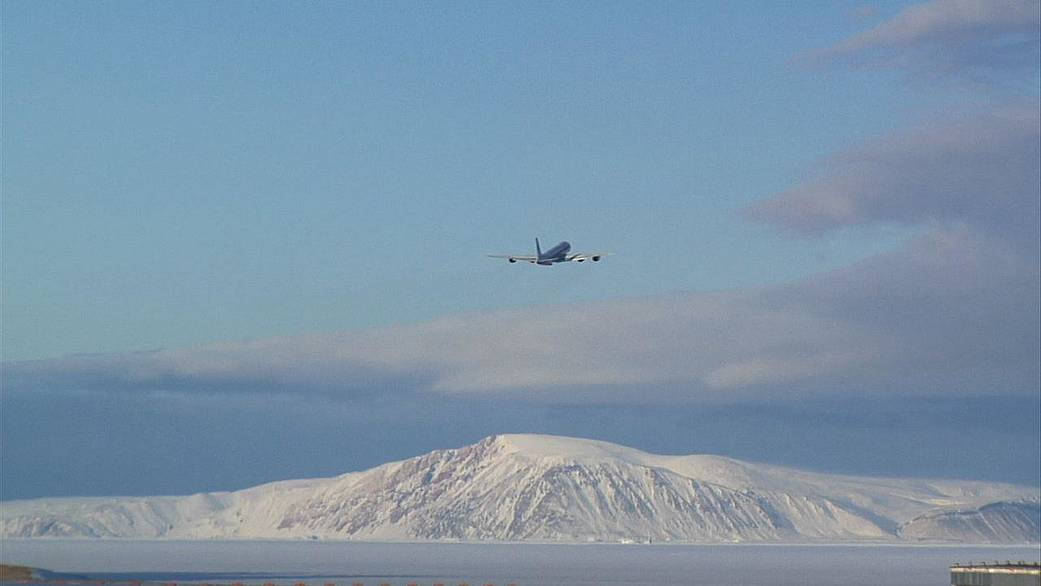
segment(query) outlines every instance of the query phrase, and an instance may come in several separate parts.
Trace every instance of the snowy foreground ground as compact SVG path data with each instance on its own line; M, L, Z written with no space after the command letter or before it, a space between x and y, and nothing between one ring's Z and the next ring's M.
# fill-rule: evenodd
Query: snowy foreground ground
M718 545L714 546L657 545L415 544L250 541L246 542L4 539L0 551L0 562L21 564L106 579L166 582L228 582L294 584L350 586L358 581L366 585L447 584L542 586L673 586L695 584L722 586L862 586L939 586L949 583L949 566L955 563L1039 559L1039 547L1007 547Z

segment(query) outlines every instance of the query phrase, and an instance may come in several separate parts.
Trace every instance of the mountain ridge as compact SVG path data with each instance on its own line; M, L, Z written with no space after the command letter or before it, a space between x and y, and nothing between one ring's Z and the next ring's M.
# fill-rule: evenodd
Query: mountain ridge
M1041 496L1036 488L997 483L831 475L710 455L658 455L603 441L535 434L506 434L487 437L472 445L442 450L330 478L278 481L232 492L203 493L187 496L32 500L3 502L0 535L7 537L66 537L224 539L302 539L560 541L799 542L941 542L980 543L1041 542Z

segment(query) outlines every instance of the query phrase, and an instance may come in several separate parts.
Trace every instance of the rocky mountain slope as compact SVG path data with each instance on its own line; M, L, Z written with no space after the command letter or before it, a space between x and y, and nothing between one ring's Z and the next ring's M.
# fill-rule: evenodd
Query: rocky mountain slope
M759 542L949 541L969 543L1041 542L1041 499L1038 488L989 483L833 476L706 455L660 456L600 441L537 435L501 435L458 449L436 451L422 456L332 478L272 483L236 492L201 494L184 497L50 499L3 502L0 535L7 537L70 537L202 539L301 538L388 540L473 540Z

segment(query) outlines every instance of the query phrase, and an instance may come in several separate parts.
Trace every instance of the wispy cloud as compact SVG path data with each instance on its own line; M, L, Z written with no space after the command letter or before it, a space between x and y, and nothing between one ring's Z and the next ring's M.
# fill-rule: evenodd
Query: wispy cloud
M892 222L907 225L967 224L994 237L1036 238L1039 219L1038 187L1041 177L1037 161L1041 158L1041 119L1036 102L1027 107L1010 108L1000 112L968 113L906 131L855 148L821 162L813 179L756 204L745 211L751 218L804 234L814 234L855 225Z
M885 22L824 49L802 56L807 60L818 62L836 62L897 68L932 77L952 76L973 78L982 81L993 80L995 75L1004 72L1037 71L1041 54L1041 3L1031 0L934 0L907 8Z

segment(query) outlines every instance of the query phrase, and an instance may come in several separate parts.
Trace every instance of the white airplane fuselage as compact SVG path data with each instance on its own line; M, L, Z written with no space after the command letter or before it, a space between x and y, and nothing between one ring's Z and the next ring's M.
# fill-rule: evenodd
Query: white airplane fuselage
M561 242L544 252L541 248L537 237L535 241L536 249L536 255L504 255L490 254L489 257L507 259L509 263L525 262L542 266L551 266L556 263L571 262L581 263L590 260L598 263L607 253L572 253L570 243L566 241Z

